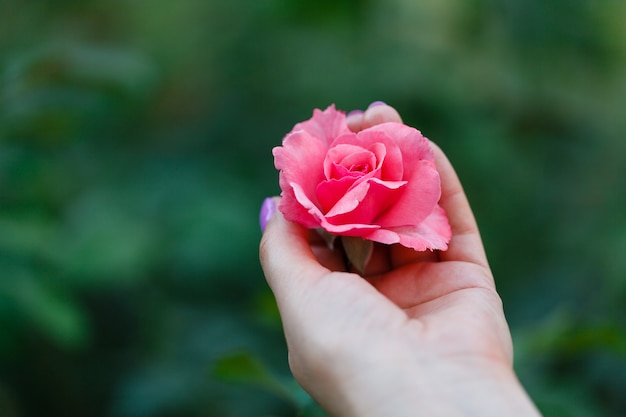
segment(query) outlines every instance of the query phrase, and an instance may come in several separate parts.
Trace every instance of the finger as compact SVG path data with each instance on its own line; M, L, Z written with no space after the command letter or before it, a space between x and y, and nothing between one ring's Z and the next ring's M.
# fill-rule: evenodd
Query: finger
M320 264L311 249L309 242L309 231L294 223L286 221L279 210L275 210L266 226L260 244L260 261L268 283L280 305L285 303L292 299L298 299L317 279L330 272ZM279 199L273 199L277 207Z
M452 237L447 250L439 253L441 261L460 261L471 262L488 268L488 263L478 228L472 211L456 172L442 150L435 144L431 142L435 155L435 161L441 180L442 193L440 203L446 212L452 231Z
M394 122L401 123L402 120L398 112L392 107L381 102L373 102L363 114L362 129L365 129L386 122Z
M346 122L350 130L356 133L362 130L363 117L364 113L362 110L351 110L346 116Z

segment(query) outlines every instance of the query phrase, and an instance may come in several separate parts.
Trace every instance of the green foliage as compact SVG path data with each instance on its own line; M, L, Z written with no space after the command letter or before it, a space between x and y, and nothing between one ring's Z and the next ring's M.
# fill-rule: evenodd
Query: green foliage
M258 359L247 353L241 352L236 352L219 358L216 362L212 372L213 376L221 380L232 383L246 383L256 385L281 395L285 395L289 399L289 393L278 380L273 377L262 363Z
M406 121L442 146L457 168L477 216L515 339L517 368L522 381L547 416L625 416L623 389L626 384L626 224L623 180L626 163L626 85L626 7L622 1L525 1L497 3L481 0L214 1L7 1L0 8L0 416L42 415L111 417L220 416L320 416L324 414L289 376L279 317L258 265L258 209L264 197L279 192L270 152L295 123L309 117L314 107L363 108L376 99L395 105Z
M217 359L212 370L212 375L219 380L234 384L253 385L272 393L283 400L292 405L298 417L326 417L325 412L309 397L307 393L303 390L292 380L287 380L274 376L260 360L250 353L241 351L228 354Z

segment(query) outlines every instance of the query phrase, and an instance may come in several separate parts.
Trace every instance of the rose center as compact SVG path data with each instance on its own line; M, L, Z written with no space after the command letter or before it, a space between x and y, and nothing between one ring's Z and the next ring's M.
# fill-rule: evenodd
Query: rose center
M357 178L371 173L379 169L385 155L384 146L380 144L375 144L367 149L357 145L347 144L340 144L328 150L324 163L324 172L327 179L340 179L346 177L352 177Z
M352 172L357 172L366 173L370 171L371 169L369 164L359 164L358 165L354 165L348 169Z

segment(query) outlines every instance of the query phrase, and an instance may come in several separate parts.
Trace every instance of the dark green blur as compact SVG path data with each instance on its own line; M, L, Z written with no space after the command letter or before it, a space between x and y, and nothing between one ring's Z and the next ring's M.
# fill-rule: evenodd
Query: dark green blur
M0 417L209 417L311 417L324 415L290 377L279 319L258 263L258 211L265 196L279 193L271 152L295 123L310 117L313 109L334 103L343 110L363 108L376 99L395 105L404 119L442 147L455 165L477 216L514 336L519 377L547 417L626 416L626 109L626 3L619 0L420 0L148 0L5 0L0 3Z

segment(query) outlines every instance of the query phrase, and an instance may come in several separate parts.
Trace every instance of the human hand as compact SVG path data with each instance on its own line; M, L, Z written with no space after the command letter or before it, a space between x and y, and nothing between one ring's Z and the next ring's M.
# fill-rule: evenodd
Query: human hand
M441 206L446 210L453 234L446 252L418 252L400 245L377 245L363 277L346 271L342 254L329 249L317 234L287 221L275 210L264 232L260 248L260 258L268 282L277 299L289 350L289 363L296 379L332 416L453 416L480 415L535 416L539 414L520 386L513 371L511 338L473 214L454 170L442 151L433 144L442 184ZM401 118L392 107L380 104L348 117L348 126L355 132L385 121L401 122Z

